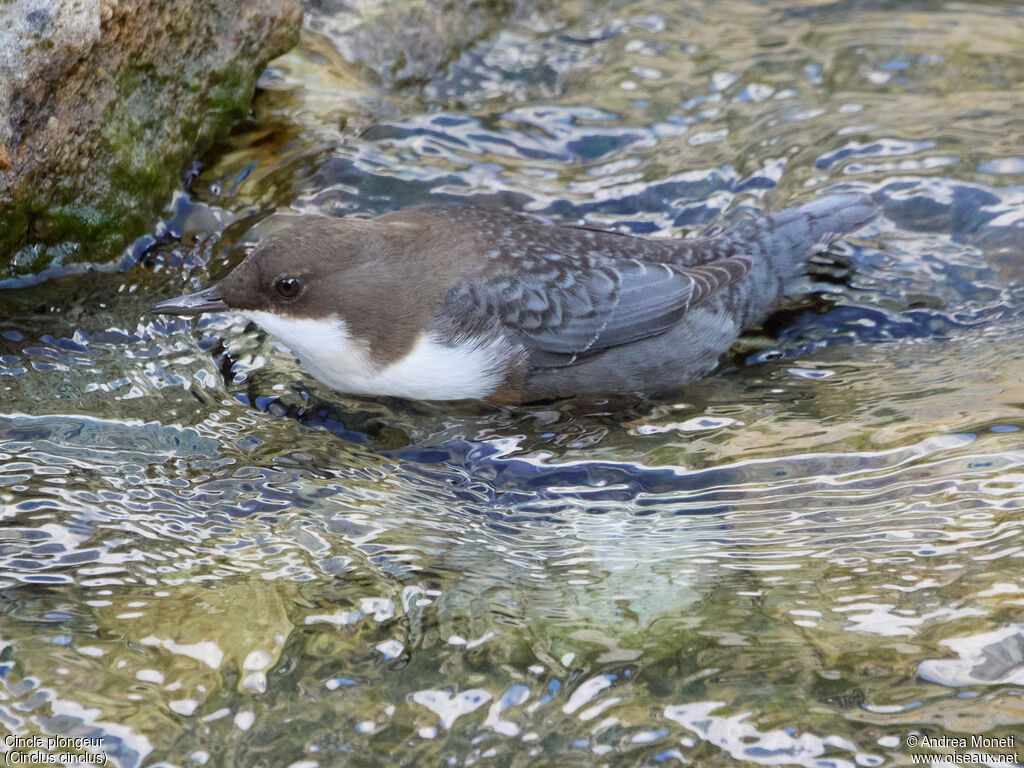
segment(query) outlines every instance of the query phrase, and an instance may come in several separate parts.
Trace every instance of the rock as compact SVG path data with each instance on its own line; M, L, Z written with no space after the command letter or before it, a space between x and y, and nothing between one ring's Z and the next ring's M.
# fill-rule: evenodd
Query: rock
M307 11L306 29L326 36L346 61L370 70L383 85L391 88L425 84L472 44L492 34L504 26L510 18L527 13L535 7L535 0L322 0Z
M148 229L180 183L187 162L212 144L218 133L247 113L257 78L267 61L294 46L302 18L298 0L191 0L167 4L156 0L8 0L0 5L0 278L33 272L64 261L107 260Z

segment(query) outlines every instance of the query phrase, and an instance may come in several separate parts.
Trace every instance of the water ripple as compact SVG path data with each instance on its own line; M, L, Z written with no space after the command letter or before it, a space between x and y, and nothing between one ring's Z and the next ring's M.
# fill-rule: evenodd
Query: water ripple
M568 5L531 15L464 51L424 87L385 91L345 66L335 44L345 25L307 29L297 50L271 64L252 115L211 154L156 227L110 266L72 264L0 286L0 720L11 733L100 737L114 765L498 764L703 764L900 765L909 761L908 734L1011 736L1019 730L1024 486L1022 216L1019 9L1003 2L897 11L863 4L750 3ZM480 203L653 236L692 236L835 190L871 193L883 215L814 263L806 294L739 343L708 380L658 398L599 398L504 409L346 397L312 382L281 347L238 318L170 319L142 315L149 303L217 281L281 220L274 210L365 216L423 202Z

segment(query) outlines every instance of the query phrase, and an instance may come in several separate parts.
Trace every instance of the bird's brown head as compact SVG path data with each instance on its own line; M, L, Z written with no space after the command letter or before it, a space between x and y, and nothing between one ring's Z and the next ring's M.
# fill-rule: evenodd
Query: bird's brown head
M349 334L362 340L382 360L405 351L428 322L430 302L445 289L442 276L424 264L428 232L410 223L304 216L262 240L230 274L215 285L200 292L156 304L149 310L156 313L190 315L220 311L239 312L268 327L260 318L313 319L342 318Z

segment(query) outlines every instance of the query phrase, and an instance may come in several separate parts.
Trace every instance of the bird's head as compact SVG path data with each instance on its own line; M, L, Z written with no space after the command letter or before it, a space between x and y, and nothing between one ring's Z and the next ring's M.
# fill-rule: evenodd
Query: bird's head
M409 223L305 216L262 240L225 279L199 292L158 303L150 308L150 312L186 316L212 312L231 312L243 315L286 344L315 376L323 381L337 380L332 371L343 366L372 369L399 358L411 348L428 323L431 303L443 287L437 275L423 264L426 230Z
M402 249L391 231L386 231L367 220L304 216L262 240L232 272L217 284L196 293L161 302L151 307L150 312L186 316L210 312L267 313L293 318L319 318L345 310L346 314L357 315L367 301L381 297L387 290L383 278L394 274L396 253Z

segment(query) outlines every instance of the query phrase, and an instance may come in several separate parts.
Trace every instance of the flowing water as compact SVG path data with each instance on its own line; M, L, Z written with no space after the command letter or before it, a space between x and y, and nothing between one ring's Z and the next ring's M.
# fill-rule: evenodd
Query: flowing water
M313 11L301 46L267 70L252 117L205 159L160 226L117 266L7 285L0 295L0 724L12 736L94 737L90 750L121 766L412 766L909 765L923 754L1024 753L1024 84L1024 11L1016 2L728 1L569 2L526 16L460 54L436 79L391 90L343 63L331 17ZM742 341L713 377L670 396L562 402L514 409L345 397L318 385L256 328L226 314L193 322L143 314L149 303L209 284L235 266L275 210L363 216L427 201L474 202L662 238L700 232L814 198L830 189L873 194L882 217L813 265L809 293ZM921 746L920 738L1005 737L1004 747Z

